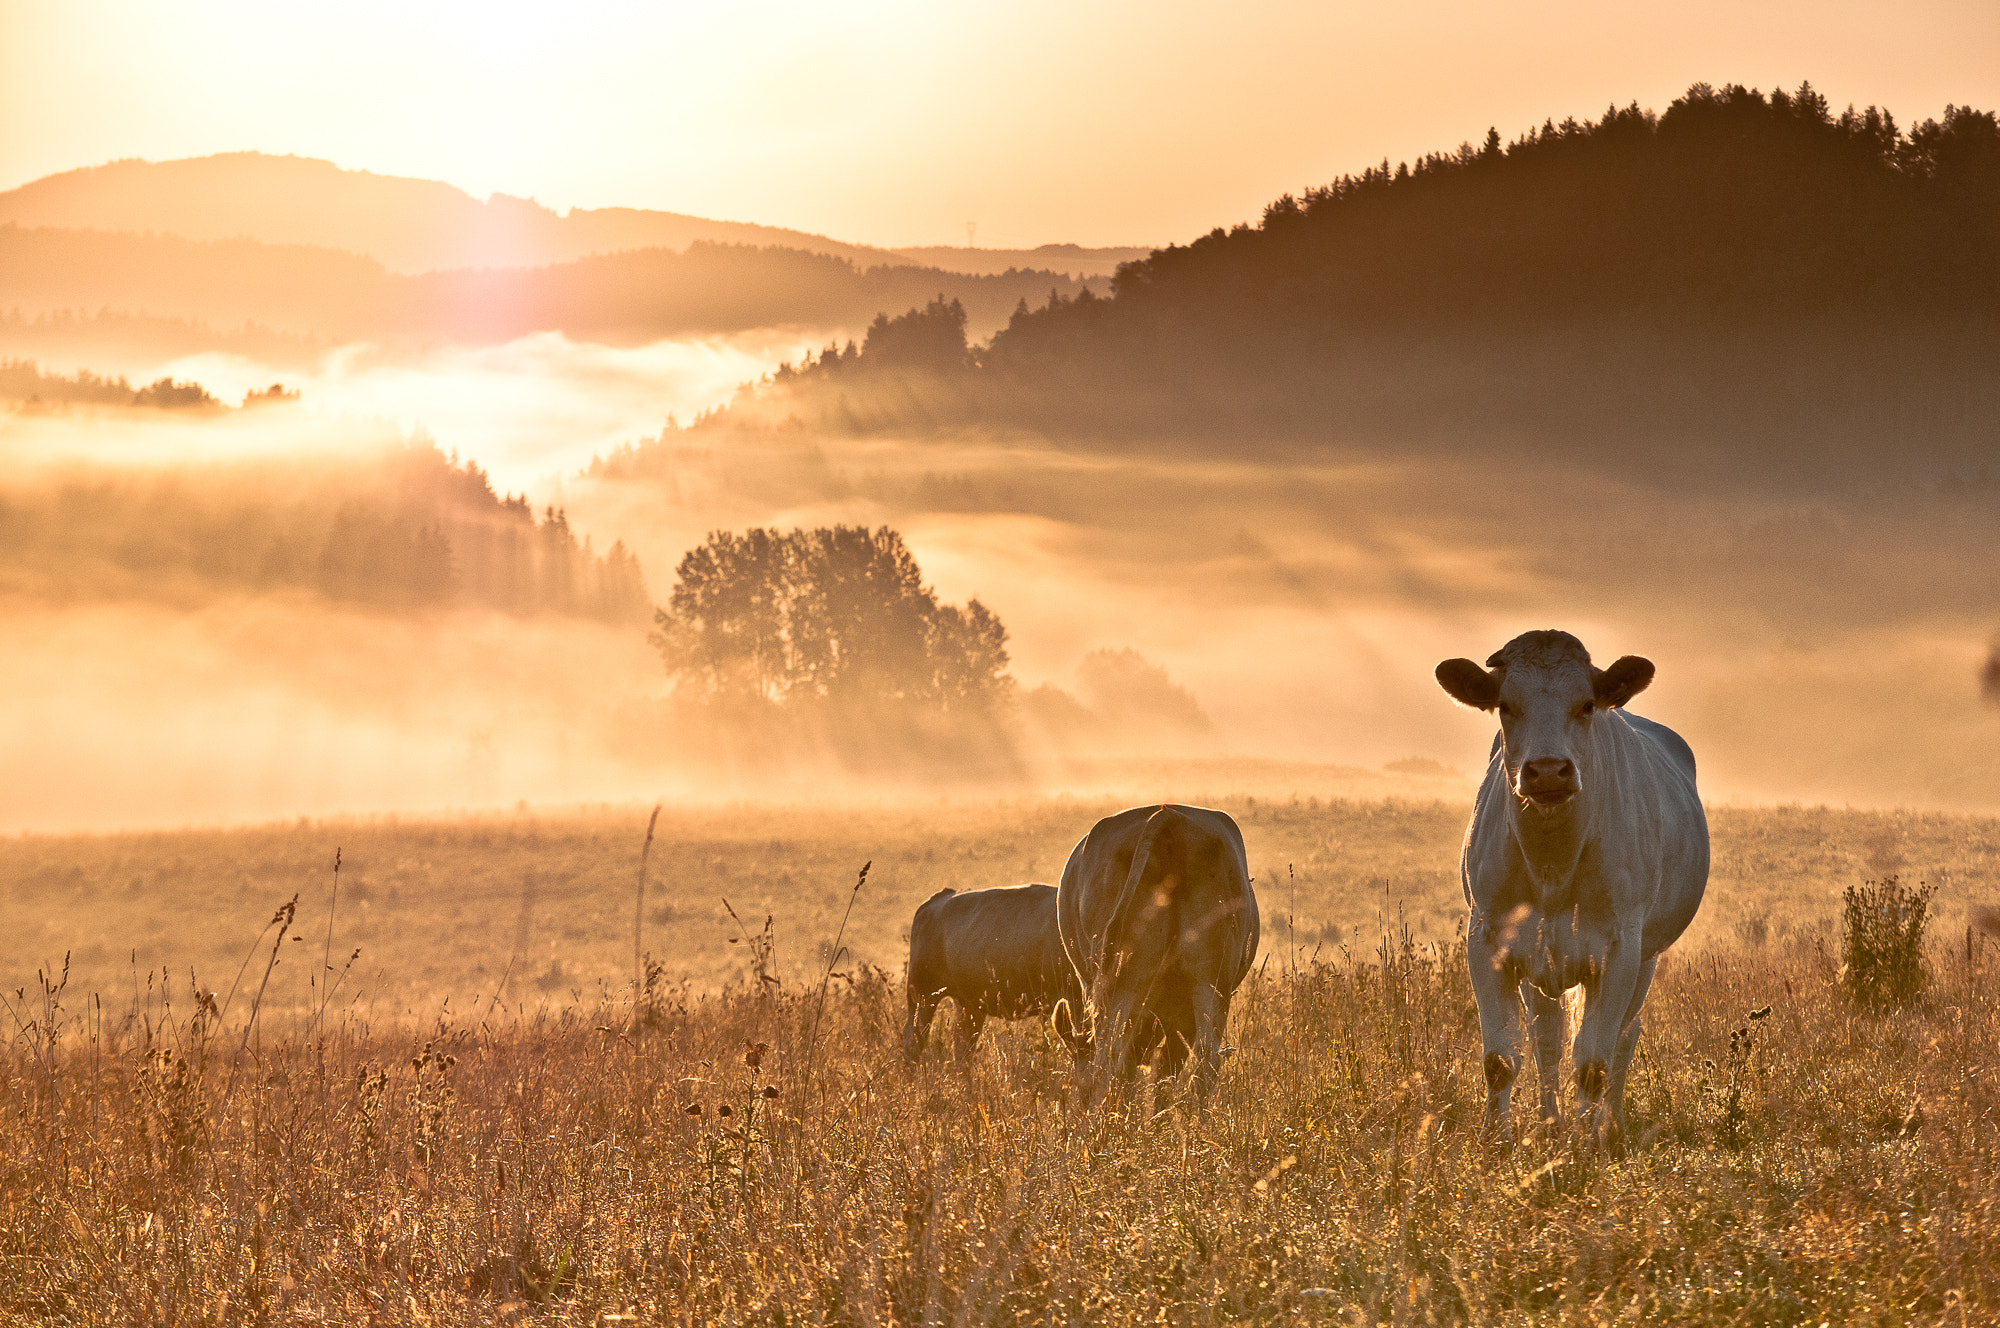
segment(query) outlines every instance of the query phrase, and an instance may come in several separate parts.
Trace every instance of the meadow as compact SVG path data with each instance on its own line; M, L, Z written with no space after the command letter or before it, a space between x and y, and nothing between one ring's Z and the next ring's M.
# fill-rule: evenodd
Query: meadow
M630 982L643 809L0 840L9 1047L0 1066L0 1322L781 1323L1637 1322L1990 1322L2000 1302L1997 950L1973 921L2000 898L2000 820L1800 807L1712 807L1716 871L1697 927L1661 966L1629 1095L1636 1147L1619 1160L1532 1126L1509 1150L1481 1142L1477 1022L1456 939L1462 800L1331 797L1213 797L1243 824L1264 916L1264 959L1237 997L1221 1091L1205 1113L1151 1082L1100 1116L1070 1109L1066 1057L1032 1021L992 1034L969 1072L900 1059L902 937L912 908L935 889L1054 879L1073 839L1118 802L1080 797L663 811L648 861L643 944L653 963L644 992ZM1915 1005L1882 1013L1855 1008L1839 984L1841 890L1892 874L1937 885L1927 990Z

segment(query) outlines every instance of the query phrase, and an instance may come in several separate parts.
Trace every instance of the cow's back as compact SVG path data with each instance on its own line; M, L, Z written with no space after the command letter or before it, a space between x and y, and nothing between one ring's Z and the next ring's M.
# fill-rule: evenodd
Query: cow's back
M1099 821L1075 846L1066 863L1058 892L1058 918L1062 945L1087 990L1104 960L1107 945L1117 945L1120 931L1131 923L1135 908L1145 902L1138 893L1157 884L1157 876L1141 864L1140 880L1133 877L1134 858L1146 851L1162 828L1157 818L1167 817L1186 857L1185 876L1200 877L1207 892L1236 899L1235 909L1224 916L1188 920L1232 928L1238 940L1225 973L1218 975L1232 990L1246 975L1257 945L1258 921L1242 833L1232 817L1219 810L1174 804L1130 808Z
M1074 979L1060 941L1056 922L1057 888L1045 884L1034 884L961 892L943 891L920 907L911 925L912 978L940 990L948 989L962 1003L975 1002L999 1015L1034 1009L1074 992Z

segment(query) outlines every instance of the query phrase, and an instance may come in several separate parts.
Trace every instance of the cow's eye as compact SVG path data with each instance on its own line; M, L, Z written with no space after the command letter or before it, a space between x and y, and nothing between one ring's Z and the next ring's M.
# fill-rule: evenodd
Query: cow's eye
M1594 702L1590 701L1586 701L1578 707L1577 714L1580 719L1588 719L1593 715L1596 708Z

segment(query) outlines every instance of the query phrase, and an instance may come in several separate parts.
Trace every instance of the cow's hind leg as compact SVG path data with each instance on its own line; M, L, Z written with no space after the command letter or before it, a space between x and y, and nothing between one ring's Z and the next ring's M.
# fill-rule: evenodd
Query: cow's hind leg
M1092 1031L1095 1057L1085 1095L1086 1105L1093 1107L1101 1104L1116 1080L1132 1073L1136 1064L1134 1054L1144 1031L1137 1026L1140 993L1128 985L1116 991L1104 991L1111 985L1108 980L1101 983L1097 995Z
M1222 1058L1221 1041L1228 1014L1229 998L1212 985L1197 982L1191 992L1195 1031L1193 1051L1195 1096L1198 1103L1205 1104L1213 1093L1219 1076Z
M1126 1079L1135 1079L1142 1067L1153 1066L1159 1079L1177 1073L1187 1046L1191 1045L1192 1029L1190 1022L1184 1035L1172 1020L1161 1017L1156 1011L1148 1007L1142 1007L1134 1015L1133 1033L1128 1058L1119 1075Z
M1540 1121L1550 1125L1559 1119L1559 1082L1564 1030L1564 1006L1559 998L1549 996L1531 983L1523 981L1520 988L1527 1015L1530 1038L1534 1048L1538 1075Z
M1624 1095L1629 1068L1642 1032L1642 1009L1655 973L1657 962L1657 955L1643 964L1626 1012L1625 1021L1618 1038L1611 1067L1607 1092L1611 1113L1614 1148L1622 1149L1626 1128Z

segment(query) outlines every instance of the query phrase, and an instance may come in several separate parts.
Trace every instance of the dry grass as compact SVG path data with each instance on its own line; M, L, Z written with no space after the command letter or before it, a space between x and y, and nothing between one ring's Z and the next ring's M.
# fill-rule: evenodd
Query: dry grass
M1629 1096L1638 1147L1623 1161L1601 1159L1560 1133L1495 1153L1476 1139L1482 1092L1473 1002L1451 942L1357 942L1380 889L1428 902L1418 871L1448 871L1458 815L1442 807L1239 808L1254 855L1300 862L1302 904L1332 878L1367 891L1349 912L1349 946L1298 965L1282 945L1237 998L1222 1089L1206 1115L1144 1088L1134 1111L1081 1119L1064 1108L1067 1058L1032 1024L994 1036L970 1078L900 1063L901 990L892 974L844 960L819 1012L820 968L798 963L780 987L656 985L651 997L464 1004L415 1020L341 999L321 1025L299 972L319 963L326 914L304 899L288 954L247 1037L243 1021L272 943L269 932L223 1017L199 999L184 966L108 988L6 992L21 1020L0 1067L0 1322L768 1322L1208 1322L1213 1320L1814 1323L1994 1320L1999 1303L2000 951L1941 926L1925 994L1911 1009L1879 1016L1854 1007L1837 984L1838 937L1820 934L1856 864L1849 841L1915 877L1936 852L1959 898L1937 900L1943 917L1986 899L1963 884L1991 871L1992 823L1840 813L1718 812L1717 939L1663 962ZM1094 807L959 809L955 826L889 811L849 827L882 841L814 881L830 937L862 856L878 862L855 908L879 947L920 879L914 844L947 845L964 872L1010 872L1054 841L1057 862ZM348 890L370 879L377 907L409 910L420 881L366 865L401 844L415 861L469 866L522 846L460 842L495 828L379 826L349 843L333 961L350 948ZM301 830L144 840L206 882L289 843L317 876ZM605 909L628 925L638 834L613 838L609 821L537 827L548 861L603 836ZM1812 873L1814 899L1770 923L1761 944L1733 939L1744 879L1799 882ZM131 864L139 839L10 841L3 861L74 852L85 894L106 860ZM223 992L276 898L227 938ZM750 815L715 855L773 850ZM689 819L663 820L659 864L694 841ZM414 956L452 934L443 920L400 943ZM731 900L746 917L781 898L753 885ZM607 921L606 982L631 951ZM839 856L834 820L793 815ZM1286 885L1264 882L1266 916L1284 912Z
M523 815L442 822L313 821L237 830L0 838L0 916L6 920L0 991L33 985L35 970L72 962L72 988L130 999L135 971L162 968L217 984L236 972L249 942L277 904L297 893L308 933L325 927L336 848L344 853L335 949L363 951L346 988L376 1019L434 1014L448 997L459 1011L498 995L508 1006L575 1003L630 982L634 888L646 808L554 816ZM903 964L910 913L938 887L970 888L1056 880L1067 853L1089 824L1129 802L1080 798L1022 798L838 808L758 807L663 811L651 857L644 942L673 978L710 990L741 977L744 966L724 899L753 927L778 918L777 972L791 983L817 976L861 862L875 863L845 936L852 953L891 970ZM1708 897L1684 948L1821 937L1836 948L1844 887L1889 875L1936 885L1932 934L1961 934L1976 906L2000 903L2000 819L1821 808L1711 808L1716 858ZM1463 925L1457 854L1469 802L1208 796L1189 786L1175 796L1226 809L1242 824L1264 916L1265 951L1279 961L1290 945L1334 959L1344 937L1364 949L1399 913L1421 940L1450 941ZM272 977L272 1008L297 1010L315 1004L307 963L285 962Z

